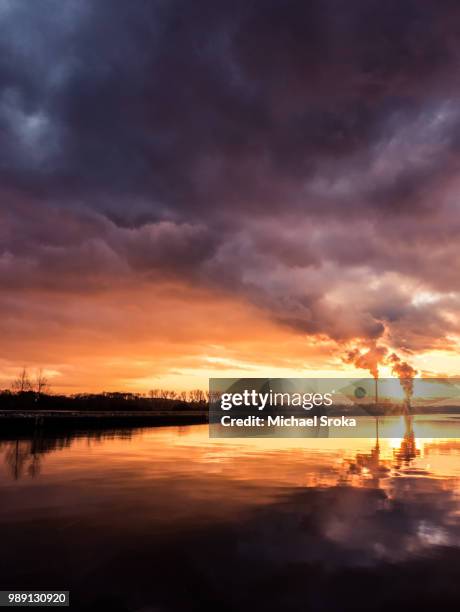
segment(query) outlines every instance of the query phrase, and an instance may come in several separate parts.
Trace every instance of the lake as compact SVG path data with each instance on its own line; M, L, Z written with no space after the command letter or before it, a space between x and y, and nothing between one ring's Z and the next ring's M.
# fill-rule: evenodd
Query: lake
M380 610L404 606L404 610L458 610L460 602L460 439L437 438L347 439L209 439L207 426L174 427L49 433L39 432L27 438L16 438L3 431L0 443L0 469L1 589L69 589L72 610L185 611L212 609L225 611Z

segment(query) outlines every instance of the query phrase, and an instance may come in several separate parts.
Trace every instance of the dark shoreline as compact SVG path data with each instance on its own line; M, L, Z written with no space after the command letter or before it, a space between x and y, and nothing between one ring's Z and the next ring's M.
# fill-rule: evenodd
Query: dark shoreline
M14 430L27 431L33 431L39 428L52 429L74 427L78 428L85 427L144 427L175 426L199 424L204 424L208 422L208 415L207 411L110 411L70 411L36 410L32 411L22 410L0 411L0 436L4 433Z

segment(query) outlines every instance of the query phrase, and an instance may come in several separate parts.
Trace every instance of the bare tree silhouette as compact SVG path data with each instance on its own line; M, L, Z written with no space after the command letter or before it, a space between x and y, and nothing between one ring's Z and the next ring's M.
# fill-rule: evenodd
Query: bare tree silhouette
M17 378L13 381L12 386L12 390L17 393L22 393L33 390L32 384L29 377L26 367L23 368Z
M34 383L34 388L37 394L40 395L44 393L48 393L50 389L49 381L43 373L43 370L40 368L35 378Z
M189 392L189 398L191 402L196 403L204 403L206 399L206 397L204 391L200 389L194 389Z

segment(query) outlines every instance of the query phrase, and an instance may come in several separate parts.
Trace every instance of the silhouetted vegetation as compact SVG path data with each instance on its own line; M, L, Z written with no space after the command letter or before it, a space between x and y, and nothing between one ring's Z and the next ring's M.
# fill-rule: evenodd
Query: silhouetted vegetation
M204 410L207 405L209 394L199 389L178 392L167 389L151 389L147 394L124 392L82 393L70 395L51 394L49 382L42 369L37 370L34 376L30 376L27 368L23 367L11 384L11 388L0 390L0 410L21 410L25 411L36 410L69 410L77 412L84 411L98 412L103 411L114 412L121 411L125 412L138 411L161 411Z
M180 393L165 389L154 389L145 394L126 392L83 393L72 395L50 394L50 386L42 370L36 371L35 376L30 377L25 366L13 382L10 389L0 390L0 416L2 420L3 432L9 435L26 431L35 431L44 427L48 430L65 427L79 428L83 426L88 428L101 427L131 427L194 424L207 422L207 412L208 394L199 389Z
M127 392L105 392L96 394L84 393L71 395L51 394L50 384L42 369L36 370L34 376L29 375L28 369L24 366L13 381L10 389L0 390L0 411L17 410L23 411L40 410L73 411L77 412L84 411L98 412L103 411L113 412L120 411L128 412L133 411L181 411L185 410L204 411L208 402L208 393L200 389L178 392L167 389L152 389L146 394Z
M172 391L164 390L153 390L147 396L134 393L112 392L106 392L98 394L77 394L71 396L47 393L43 391L45 382L39 387L31 387L26 376L21 375L14 391L6 390L0 391L0 410L18 410L29 411L33 410L106 411L164 411L205 410L207 406L207 396L202 390L195 390L188 393L184 392L178 394Z

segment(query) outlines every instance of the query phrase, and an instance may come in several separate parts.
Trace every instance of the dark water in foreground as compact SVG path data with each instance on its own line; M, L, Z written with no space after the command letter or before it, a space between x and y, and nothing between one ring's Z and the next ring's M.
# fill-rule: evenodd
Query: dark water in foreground
M71 591L71 609L148 611L241 610L289 611L308 610L459 610L460 598L460 441L445 439L386 439L377 446L372 439L209 440L206 425L73 435L36 435L33 439L0 441L0 589L59 589Z

